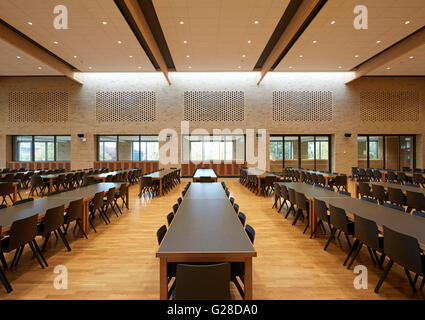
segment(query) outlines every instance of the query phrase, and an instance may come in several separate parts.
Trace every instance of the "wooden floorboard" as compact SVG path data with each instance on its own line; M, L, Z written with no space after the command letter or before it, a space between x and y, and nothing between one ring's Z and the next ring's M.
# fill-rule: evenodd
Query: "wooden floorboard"
M155 255L157 248L156 231L161 225L166 224L166 216L171 210L187 180L164 197L137 199L137 187L131 187L131 197L130 210L124 210L124 214L118 218L112 215L111 224L106 226L100 219L96 221L97 234L90 229L88 240L69 235L72 251L67 253L62 243L54 238L50 240L45 254L49 267L42 271L28 247L24 250L20 264L15 271L5 271L15 291L8 295L0 286L0 299L159 299L159 262ZM238 183L238 179L218 179L226 182L241 211L247 215L247 223L253 226L256 232L255 245L258 255L253 264L253 299L424 299L423 293L412 293L403 270L398 266L393 267L379 294L375 294L373 290L379 278L381 271L372 265L366 250L362 250L357 263L365 265L368 269L368 290L358 290L353 287L354 273L342 266L348 248L345 240L331 244L326 252L323 249L326 239L322 236L312 239L302 233L304 226L301 221L296 227L291 225L293 216L286 220L271 207L273 203L272 198L268 198L256 196ZM69 270L68 289L58 290L54 288L53 283L56 276L53 269L58 265L64 265ZM232 294L234 298L239 298L236 290L232 285ZM9 263L13 257L9 253L6 258ZM38 242L42 244L42 239L38 237Z

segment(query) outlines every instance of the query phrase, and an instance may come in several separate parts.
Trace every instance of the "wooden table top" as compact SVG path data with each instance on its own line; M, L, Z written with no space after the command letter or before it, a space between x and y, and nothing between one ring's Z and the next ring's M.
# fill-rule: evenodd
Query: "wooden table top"
M400 189L405 192L408 191L420 193L423 193L425 196L425 188L414 187L398 184L391 183L387 182L365 182L367 183L371 186L372 185L380 185L387 189L389 188Z
M313 198L325 201L328 205L332 205L344 209L349 214L355 214L359 216L376 222L378 226L385 226L399 232L416 238L421 244L425 244L425 218L403 212L356 198L349 197L332 191L317 187L305 183L295 182L291 183L280 183L299 192L304 193L307 198Z
M223 189L220 183L210 183L206 184L198 183L191 183L187 193L182 202L172 223L157 252L157 257L181 254L189 255L192 254L203 254L207 255L222 254L231 254L240 256L251 257L256 256L256 252L247 235Z
M179 169L163 169L165 170L156 171L152 173L142 176L144 177L161 178L162 178L166 175L173 172L177 171Z
M267 176L276 176L278 177L279 175L272 173L270 173L262 169L256 168L249 168L245 169L241 169L247 172L247 175L252 175L264 177Z
M199 168L198 170L197 168L193 176L195 178L200 178L201 176L212 177L212 178L216 178L217 176L214 170L212 169L203 169Z

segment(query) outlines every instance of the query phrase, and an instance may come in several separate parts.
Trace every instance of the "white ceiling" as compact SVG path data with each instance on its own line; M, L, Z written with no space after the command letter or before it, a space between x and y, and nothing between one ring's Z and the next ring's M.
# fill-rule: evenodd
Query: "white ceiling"
M290 51L282 60L274 71L322 71L326 72L333 71L348 71L421 27L425 24L425 0L329 0L297 41ZM364 4L368 9L368 30L356 30L353 26L354 15L353 10L357 4ZM404 23L409 20L409 24ZM335 20L335 24L330 23ZM359 55L357 59L354 55ZM421 72L425 74L425 69ZM377 44L378 39L381 43ZM313 43L314 39L317 43Z
M86 72L112 72L116 71L125 72L155 71L153 66L115 4L113 0L64 0L60 1L54 0L0 0L0 17L15 28L43 46L81 71ZM69 30L56 30L53 26L54 13L53 9L57 4L65 5L68 9L68 16ZM14 68L19 69L15 54L10 56L4 55L0 67L0 74L4 74L7 69ZM107 21L106 25L102 25L102 21ZM122 44L118 44L118 40L122 41ZM3 45L0 50L4 51ZM27 24L32 21L32 25ZM53 43L58 40L58 44ZM133 58L129 58L131 54Z
M154 5L177 71L252 71L257 61L288 4L290 0L170 0L153 0ZM258 24L253 23L258 20ZM180 24L181 20L185 24Z

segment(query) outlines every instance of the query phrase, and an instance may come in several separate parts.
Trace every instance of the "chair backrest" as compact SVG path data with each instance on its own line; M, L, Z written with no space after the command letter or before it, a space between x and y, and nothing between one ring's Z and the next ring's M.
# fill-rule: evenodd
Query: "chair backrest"
M277 177L275 176L266 176L264 180L264 185L265 187L272 186L273 186L277 179Z
M97 193L96 193L93 200L94 208L95 210L99 209L103 207L103 204L104 192L99 192Z
M296 199L295 190L291 188L288 188L289 201L293 204L297 203L296 202Z
M239 212L238 215L238 217L243 226L245 226L246 219L246 215L242 212Z
M376 199L380 200L381 201L385 201L386 199L386 194L385 189L383 186L379 185L372 184L372 196Z
M181 204L182 200L182 199L180 196L177 200L179 205Z
M115 188L113 187L109 189L107 193L107 200L106 200L108 204L112 204L114 202L115 194Z
M252 244L254 244L255 236L255 231L248 223L245 227L245 230L248 236L251 241Z
M68 223L70 221L76 220L83 217L84 206L83 199L78 199L80 200L77 200L70 202L67 215L67 219Z
M307 201L304 194L303 193L295 192L296 200L296 204L299 209L303 210L307 210Z
M127 185L124 183L120 185L119 191L119 195L120 197L124 197L126 194L127 189Z
M324 201L316 199L314 199L314 212L318 219L325 221L328 221L328 209L326 204Z
M236 203L234 203L233 207L236 213L236 215L239 211L239 205Z
M31 181L30 179L31 186L36 187L41 186L42 184L42 179L39 174L35 174L31 176Z
M157 237L158 245L160 245L167 231L167 227L164 225L160 227L157 231Z
M175 299L178 300L230 300L230 263L219 263L221 264L207 265L194 265L178 264L177 267L176 276Z
M23 219L17 220L13 222L9 233L10 237L7 249L7 252L18 248L33 240L36 236L37 230L37 225L38 215L34 215Z
M233 197L229 197L231 198L229 199L232 205L233 205L235 200L234 199Z
M392 171L388 171L386 175L386 177L387 181L391 181L396 180L396 176L394 172Z
M14 192L14 188L12 183L8 182L4 182L6 183L0 183L0 196L6 196L13 193Z
M44 235L46 235L55 230L56 230L61 227L64 223L64 205L56 207L47 210L44 219L44 227L43 231Z
M179 207L179 205L178 204L174 204L172 208L174 213L175 214L176 214Z
M418 274L423 274L422 264L421 260L419 244L417 239L407 235L400 233L389 228L384 225L383 227L384 233L384 251L389 258L409 270L414 272Z
M335 207L331 205L329 206L330 216L330 221L333 226L339 230L343 230L346 234L348 231L347 225L348 221L347 219L345 210L341 208Z
M171 223L172 222L174 217L174 213L172 212L167 215L167 221L169 227Z
M393 209L398 210L404 212L405 212L404 206L403 208L402 206L391 203L384 203L383 206Z
M368 246L376 250L381 251L379 243L379 235L377 225L374 221L361 217L357 215L354 215L355 231L355 236L359 241Z
M361 195L370 196L372 195L370 191L370 187L368 183L364 182L359 182L359 194Z
M423 184L425 181L423 180L425 180L421 173L414 173L413 176L413 182L417 184Z
M425 210L425 198L423 193L408 191L406 193L406 202L408 206L408 207L413 208L420 211L423 210Z
M401 189L388 187L388 200L392 202L394 202L400 205L403 205L404 203L404 195Z

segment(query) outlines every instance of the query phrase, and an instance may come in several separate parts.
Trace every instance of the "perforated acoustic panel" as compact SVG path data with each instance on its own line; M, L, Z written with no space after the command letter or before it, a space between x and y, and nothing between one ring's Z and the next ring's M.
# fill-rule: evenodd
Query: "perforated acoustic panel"
M156 120L156 96L154 91L134 91L130 92L112 91L106 92L96 92L96 120L100 122L147 122Z
M360 92L360 117L361 121L419 121L420 101L419 92L409 91L398 91L392 92L381 91L377 92Z
M331 121L332 119L333 100L332 93L328 91L273 91L273 121Z
M12 122L64 122L68 121L68 117L69 101L67 92L9 92L9 121Z
M244 92L240 91L184 91L184 120L189 121L244 121Z

